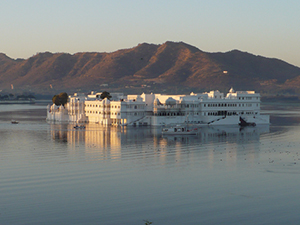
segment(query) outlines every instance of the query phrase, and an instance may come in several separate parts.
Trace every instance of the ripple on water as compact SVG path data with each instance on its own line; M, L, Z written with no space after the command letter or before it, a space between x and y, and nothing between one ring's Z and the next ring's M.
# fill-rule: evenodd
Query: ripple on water
M272 124L267 131L260 127L241 129L234 127L225 128L220 127L204 128L199 135L191 137L163 137L158 129L140 128L121 129L100 127L88 124L86 130L79 131L72 129L72 125L62 124L48 124L25 116L22 123L13 126L2 118L0 122L0 157L1 167L0 200L0 224L143 224L143 220L148 219L156 224L217 224L221 223L232 224L253 224L260 223L277 224L292 223L299 217L296 209L300 207L298 202L299 172L299 129L293 122L285 126L278 124Z

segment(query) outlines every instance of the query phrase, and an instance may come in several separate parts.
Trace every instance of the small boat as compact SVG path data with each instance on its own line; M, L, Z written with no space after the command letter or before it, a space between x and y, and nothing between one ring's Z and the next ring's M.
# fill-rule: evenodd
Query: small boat
M12 120L11 123L14 124L18 124L19 122L15 120Z
M249 126L256 126L256 124L254 123L248 122L244 120L244 119L240 117L240 121L239 125L242 127Z
M194 127L192 127L185 125L176 125L172 126L164 127L162 130L162 134L177 135L196 135L198 132L198 128Z
M73 127L76 129L85 129L85 126L84 125L80 125L80 126L76 124L77 125Z

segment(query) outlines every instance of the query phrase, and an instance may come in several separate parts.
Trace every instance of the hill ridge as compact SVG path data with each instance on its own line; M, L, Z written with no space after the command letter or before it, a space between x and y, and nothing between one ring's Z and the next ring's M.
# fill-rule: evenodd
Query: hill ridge
M66 53L52 53L47 51L23 60L15 60L8 57L4 53L0 53L0 90L9 90L12 83L17 90L30 91L38 93L51 93L55 91L63 91L74 92L79 90L83 91L98 90L104 85L111 91L137 92L142 91L148 92L155 91L163 91L176 92L193 90L194 91L208 91L212 89L226 90L232 86L240 90L254 90L266 93L283 93L300 94L299 88L300 82L300 68L278 59L256 55L235 49L227 52L208 53L183 42L174 42L168 41L162 44L156 44L142 43L132 48L118 50L110 53L90 52L80 52L72 54Z

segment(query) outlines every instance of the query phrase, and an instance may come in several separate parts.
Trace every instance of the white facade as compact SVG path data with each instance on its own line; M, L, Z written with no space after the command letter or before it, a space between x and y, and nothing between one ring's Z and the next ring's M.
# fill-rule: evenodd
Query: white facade
M153 94L131 95L125 96L121 93L112 93L113 100L103 99L105 100L98 99L101 93L97 93L86 96L78 94L69 97L69 102L64 108L53 105L48 107L47 120L52 121L85 122L98 123L104 125L126 126L127 125L150 125L155 126L166 125L174 123L189 123L203 125L228 125L239 124L241 116L248 123L263 124L269 124L269 115L260 115L260 94L253 91L234 91L232 88L226 96L218 91L211 91L207 93L192 93L189 95L171 95Z

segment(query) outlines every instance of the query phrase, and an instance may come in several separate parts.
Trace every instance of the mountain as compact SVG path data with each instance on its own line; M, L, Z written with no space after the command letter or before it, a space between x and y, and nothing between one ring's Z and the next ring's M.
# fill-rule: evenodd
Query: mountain
M224 53L206 53L195 47L182 42L167 42L160 45L144 43L132 48L119 50L111 53L103 53L91 52L71 54L46 52L37 54L27 59L12 59L0 53L0 90L9 91L12 83L15 91L29 91L41 94L50 94L64 91L71 93L78 91L86 92L93 90L121 91L127 93L151 92L186 93L193 91L208 91L214 89L227 92L232 86L237 90L253 90L268 94L300 94L299 86L300 82L300 68L289 64L281 60L259 56L237 50Z

